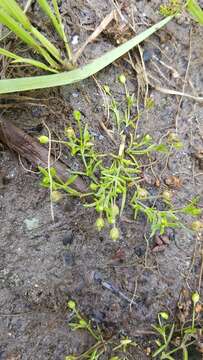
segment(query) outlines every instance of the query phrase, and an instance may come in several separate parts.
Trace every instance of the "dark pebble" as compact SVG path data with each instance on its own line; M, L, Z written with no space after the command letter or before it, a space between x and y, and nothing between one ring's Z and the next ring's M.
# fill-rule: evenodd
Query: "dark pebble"
M71 245L73 243L74 235L73 237L73 232L70 230L69 232L68 230L64 236L62 241L64 246Z
M101 273L97 272L95 272L94 275L94 279L97 283L101 283L103 279Z
M174 229L168 228L165 233L166 233L166 234L170 241L171 240L175 240L175 233Z
M152 59L153 55L153 51L151 50L144 50L143 55L143 60L146 62L150 61Z
M63 256L64 264L67 266L73 266L75 263L75 259L74 255L70 252L66 251L68 252L65 252Z
M140 257L144 256L146 249L144 245L140 245L142 246L136 246L134 249L134 253L139 257Z

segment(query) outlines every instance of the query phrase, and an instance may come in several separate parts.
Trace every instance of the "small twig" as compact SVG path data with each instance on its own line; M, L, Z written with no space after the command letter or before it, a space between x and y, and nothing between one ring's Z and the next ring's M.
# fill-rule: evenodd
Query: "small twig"
M97 85L100 92L104 101L104 104L106 111L107 109L106 113L107 121L109 121L110 112L109 111L109 105L107 96L105 92L104 92L102 87L96 77L93 75L92 77L94 80L96 84Z
M136 277L135 281L135 285L134 292L132 298L132 299L129 306L130 306L130 311L132 311L132 305L135 299L136 294L138 285L138 277Z
M201 285L202 283L203 271L203 248L200 249L201 263L200 270L199 279L198 290L200 294Z
M178 96L185 97L189 98L201 103L203 102L203 97L194 96L183 92L171 89L164 88L160 86L154 84L150 81L149 80L149 84L158 91L159 91L165 94L174 95ZM154 80L154 78L148 71L148 77Z
M116 146L117 144L112 134L111 135L111 131L107 128L102 120L100 121L99 122L99 123L101 127L105 132L107 135Z
M85 48L88 44L96 39L105 28L106 30L106 28L111 21L116 18L116 11L114 10L104 18L100 24L95 30L87 39L83 45L81 47L76 53L74 56L74 62L77 62L78 59L81 55Z
M47 166L49 178L50 184L50 201L51 217L54 223L54 218L53 201L53 195L52 197L53 189L53 181L51 173L51 133L48 126L47 126L45 122L43 122L43 123L46 128L48 132L49 143L47 144L49 145L48 150Z

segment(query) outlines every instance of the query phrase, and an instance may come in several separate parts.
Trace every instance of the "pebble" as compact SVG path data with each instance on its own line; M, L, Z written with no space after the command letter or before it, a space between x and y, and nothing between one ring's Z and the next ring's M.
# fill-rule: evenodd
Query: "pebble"
M27 230L29 230L30 231L39 227L39 219L37 218L34 218L30 219L25 219L24 222L26 226Z
M145 246L141 245L142 246L136 246L134 249L134 253L139 257L145 256L144 255L146 250Z
M79 36L77 35L75 35L73 36L71 41L72 45L77 45L79 40Z
M62 240L64 246L71 245L73 242L74 238L72 230L68 230L70 231L67 231Z
M68 251L63 254L64 265L69 266L73 266L75 263L75 258L72 252Z
M103 279L101 273L97 272L95 272L94 275L94 279L97 283L101 283Z

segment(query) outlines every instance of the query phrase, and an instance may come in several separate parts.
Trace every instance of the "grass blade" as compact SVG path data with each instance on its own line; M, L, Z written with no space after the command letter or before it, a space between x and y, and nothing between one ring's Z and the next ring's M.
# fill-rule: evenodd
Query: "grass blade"
M188 0L187 5L186 3L186 7L189 12L196 20L196 21L202 25L203 25L203 11L198 4L199 3L195 0Z
M25 43L30 47L35 49L38 53L42 55L50 65L51 67L56 68L59 66L57 64L47 52L46 50L42 48L34 38L15 20L7 13L2 9L0 9L0 23L1 23L7 27L14 33Z
M14 63L23 63L27 64L32 65L35 67L37 67L46 71L47 71L51 72L56 73L57 71L49 67L45 64L39 61L33 59L25 58L22 57L17 55L16 54L2 48L0 48L0 54L12 59L14 59L15 60L11 62Z
M16 79L0 80L0 94L7 93L37 89L51 87L67 85L73 83L83 80L87 78L101 70L116 60L134 47L136 46L165 25L174 17L170 16L165 18L158 23L141 33L125 43L101 56L93 61L93 62L82 67L71 71L58 74L38 76L36 77L28 77Z
M48 50L51 55L55 57L60 63L63 63L59 50L41 33L34 27L32 25L31 30L32 34L37 38L44 47Z
M35 67L37 67L46 71L52 72L53 73L57 73L57 70L55 70L49 67L45 64L39 61L33 59L27 58L20 58L22 59L17 59L11 62L14 63L23 63L31 65Z
M50 6L49 5L47 1L48 0L38 0L36 1L40 4L39 5L44 12L50 19L52 22L55 29L58 33L61 38L63 39L63 35L61 31L61 29L56 17L53 13Z
M64 42L66 50L69 60L73 59L72 58L72 52L70 47L69 44L68 40L65 33L63 23L62 25L61 17L58 6L57 0L52 0L53 5L57 20L58 20L59 25L61 29L62 38Z
M1 0L0 7L4 9L6 12L7 13L17 20L18 20L18 22L22 24L25 29L29 30L31 26L30 22L27 17L23 11L20 7L15 0Z

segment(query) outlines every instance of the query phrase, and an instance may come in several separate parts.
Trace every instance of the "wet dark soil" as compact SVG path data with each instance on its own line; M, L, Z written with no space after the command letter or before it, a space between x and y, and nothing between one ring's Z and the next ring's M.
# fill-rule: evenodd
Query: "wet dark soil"
M85 209L80 200L64 195L60 202L54 204L55 223L51 220L49 190L41 188L39 174L26 171L31 166L2 145L0 151L0 287L0 360L64 359L67 354L84 352L92 343L91 338L81 331L76 334L69 327L70 314L67 309L67 302L70 298L76 301L82 313L118 337L123 333L140 344L140 348L133 351L132 358L136 360L146 359L145 350L153 343L152 338L141 335L143 331L148 331L160 310L166 310L173 316L180 292L183 286L196 291L199 281L201 236L182 230L176 230L173 238L163 252L152 254L153 240L148 241L148 227L145 220L132 221L131 209L127 209L119 224L121 236L119 241L113 242L109 237L108 229L98 234L94 226L96 215L92 209ZM176 117L177 133L185 146L170 157L167 167L156 168L147 175L156 180L156 174L161 173L161 181L172 175L181 177L182 187L173 190L174 204L180 206L198 194L201 205L203 201L203 173L199 161L194 155L203 148L203 109L202 104L183 96L179 109L180 96L165 94L149 86L149 93L155 102L155 107L143 115L139 124L139 134L151 134L156 141L164 138L169 130L174 130ZM65 126L73 121L71 113L74 108L80 110L91 131L98 149L105 152L112 148L110 140L99 124L106 116L100 91L93 78L78 84L57 89L23 94L37 98L36 105L32 105L28 102L3 110L1 116L34 136L47 132L43 126L32 131L33 127L44 122L60 137ZM188 76L192 86L186 82L184 91L195 96L201 95L203 91L202 60L203 48L201 40L202 30L189 19L171 21L165 29L142 44L145 56L145 65L159 87L182 91L191 48L191 57ZM62 1L61 10L67 30L71 36L78 35L79 47L90 33L113 8L112 1L78 1ZM108 84L113 94L121 101L124 92L116 80L120 72L125 72L129 89L137 95L142 75L133 70L126 57L98 74L95 79L101 84ZM133 17L137 31L143 30L146 25L158 20L159 1L126 1L124 14ZM83 59L94 58L115 45L110 31L102 35L93 43L88 46ZM135 305L131 305L102 286L94 277L98 274L121 290L129 299L133 298ZM46 99L46 106L41 106L41 98ZM74 159L70 159L72 166L76 166ZM156 58L151 59L151 53L157 54ZM139 52L132 50L132 57ZM141 96L139 104L144 104ZM192 221L185 217L184 222Z

